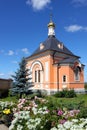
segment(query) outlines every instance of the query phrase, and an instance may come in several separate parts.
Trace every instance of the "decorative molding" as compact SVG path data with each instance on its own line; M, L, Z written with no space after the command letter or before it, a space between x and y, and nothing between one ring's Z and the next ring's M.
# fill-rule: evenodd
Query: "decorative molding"
M50 87L48 85L44 85L46 86L44 87L48 89Z
M40 43L40 50L44 49L44 44L42 43Z
M48 81L49 79L49 63L47 62L45 62L45 81Z
M55 32L54 27L50 26L48 29L48 36L52 36L51 35L55 36Z
M62 77L62 83L66 83L67 83L67 75L65 73ZM64 75L66 80L65 82L64 81Z
M75 88L75 90L74 88L75 92L85 92L85 88Z
M34 61L31 66L31 71L32 71L34 66L37 64L40 66L40 70L43 70L43 67L41 62L39 61Z

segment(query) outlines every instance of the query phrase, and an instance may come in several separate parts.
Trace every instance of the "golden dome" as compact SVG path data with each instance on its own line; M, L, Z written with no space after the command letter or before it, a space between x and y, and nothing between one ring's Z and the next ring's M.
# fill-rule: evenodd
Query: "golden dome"
M49 22L48 27L52 26L50 27L55 27L55 25L51 20L50 23Z

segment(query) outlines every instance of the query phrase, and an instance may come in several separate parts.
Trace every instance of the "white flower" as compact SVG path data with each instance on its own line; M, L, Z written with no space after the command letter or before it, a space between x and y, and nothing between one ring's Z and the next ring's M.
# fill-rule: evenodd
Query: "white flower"
M9 130L12 130L14 127L13 123L10 127L9 125Z
M54 127L49 130L59 130L55 127Z
M78 122L78 119L72 119L73 122Z
M62 124L58 124L58 126L57 124L58 130L63 130L64 128Z
M80 124L75 124L71 126L70 130L84 130L78 125Z
M73 124L73 122L68 121L63 124L63 125L66 129L70 129Z
M35 115L37 114L37 110L34 106L32 109L32 110Z
M47 110L47 106L45 106L44 105L43 110Z
M17 130L23 130L23 126L19 124L18 126L17 124Z
M12 125L15 125L17 123L18 119L19 118L14 118L13 122L12 120Z

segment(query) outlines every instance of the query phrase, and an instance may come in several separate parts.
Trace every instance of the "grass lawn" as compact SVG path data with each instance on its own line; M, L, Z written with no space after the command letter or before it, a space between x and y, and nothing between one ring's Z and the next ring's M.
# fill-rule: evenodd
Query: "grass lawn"
M61 98L57 99L59 98L56 99L60 102L71 103L78 103L82 101L84 101L86 106L87 106L87 95L83 94L77 94L77 97L71 98Z
M77 94L77 97L71 98L57 98L53 96L50 96L46 97L49 101L50 102L52 103L52 101L54 105L57 104L55 105L59 104L58 105L60 104L62 106L68 107L69 109L73 109L73 107L76 108L77 106L82 107L80 106L84 106L87 107L87 95L85 94ZM83 104L84 104L85 105L83 105Z
M2 99L1 97L0 101L1 101L5 102L6 101L12 102L11 101L15 103L19 100L14 96L12 97L7 97Z
M59 104L58 105L60 104L61 106L64 105L67 107L68 106L72 107L72 105L75 106L79 104L80 105L84 103L84 106L87 107L87 94L77 94L77 97L71 98L58 98L54 96L48 96L44 97L50 102L54 104L53 105L57 104L55 105ZM0 101L7 101L12 102L10 101L16 102L19 100L15 97L8 97L6 98L0 99Z

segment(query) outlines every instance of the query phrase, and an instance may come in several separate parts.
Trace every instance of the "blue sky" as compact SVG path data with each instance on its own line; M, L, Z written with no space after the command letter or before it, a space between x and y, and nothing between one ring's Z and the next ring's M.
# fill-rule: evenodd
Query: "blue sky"
M85 64L85 81L87 81L87 30L87 0L0 0L0 78L10 78L13 73L17 70L18 66L18 64L23 56L26 57L32 54L33 51L38 47L40 43L46 40L48 31L47 28L47 24L49 23L50 17L50 13L54 14L53 15L53 22L54 22L56 26L55 30L57 39L64 43L65 46L69 49L76 55L81 57L80 62L81 60L81 63Z

